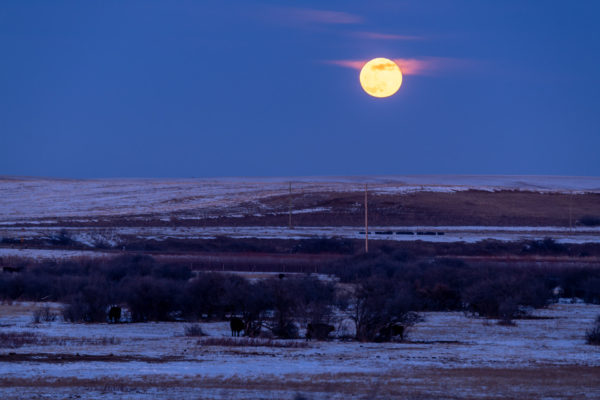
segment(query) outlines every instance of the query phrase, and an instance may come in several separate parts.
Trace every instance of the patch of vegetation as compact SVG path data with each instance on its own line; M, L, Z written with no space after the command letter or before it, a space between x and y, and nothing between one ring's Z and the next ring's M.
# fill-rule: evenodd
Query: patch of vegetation
M189 325L185 327L185 336L192 337L200 337L207 336L207 335L199 324L192 324L194 325Z
M578 220L578 221L581 225L593 227L594 226L600 226L600 216L595 216L587 215L582 217Z
M252 338L207 338L205 339L200 339L196 344L200 346L215 346L238 347L266 347L289 348L304 348L308 346L307 342L300 341L285 341L268 339Z
M46 306L45 307L37 308L37 309L33 311L32 318L32 323L37 324L41 322L52 322L56 320L57 316L57 314L51 311L50 307Z
M20 260L4 266L13 268L14 272L0 274L0 299L64 302L63 319L72 322L107 322L110 306L119 305L125 309L126 320L134 322L155 321L224 321L233 316L242 320L244 337L257 337L266 333L282 339L297 339L309 324L330 324L341 314L354 321L356 329L355 339L363 341L386 341L402 335L419 321L419 313L425 311L463 311L473 316L498 319L507 324L528 314L526 310L543 307L556 300L555 289L559 286L563 297L581 298L590 303L600 303L600 268L516 266L512 265L490 266L481 265L471 266L456 258L419 259L391 247L378 249L333 263L326 271L337 278L325 282L314 275L281 275L259 280L250 280L238 275L211 272L199 273L193 277L189 265L158 262L152 257L139 255L118 257L110 259L84 259L65 261L24 262ZM56 317L47 309L34 312L34 321L50 321Z
M600 346L600 316L598 316L595 322L595 326L586 332L586 342L591 345L596 345Z

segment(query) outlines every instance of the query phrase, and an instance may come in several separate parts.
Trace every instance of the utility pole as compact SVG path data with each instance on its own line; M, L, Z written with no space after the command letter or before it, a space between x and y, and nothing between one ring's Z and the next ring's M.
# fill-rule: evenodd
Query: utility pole
M570 192L569 201L569 224L570 230L571 232L573 228L572 219L572 209L573 195L573 191Z
M289 184L289 201L288 206L289 216L288 225L289 229L292 229L292 185L290 181Z
M365 184L365 252L368 253L368 236L369 232L368 231L368 202L367 195L368 191L367 184Z

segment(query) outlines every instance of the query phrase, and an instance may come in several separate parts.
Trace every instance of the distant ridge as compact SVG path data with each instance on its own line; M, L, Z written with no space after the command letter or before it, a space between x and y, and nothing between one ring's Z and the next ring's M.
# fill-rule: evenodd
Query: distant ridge
M335 183L362 184L367 183L376 185L393 186L421 187L425 189L435 187L450 189L454 187L459 190L471 189L494 190L504 190L556 191L563 192L573 191L582 192L600 192L600 177L584 176L528 175L367 175L345 176L317 176L229 177L179 178L98 178L81 179L0 175L0 184L4 181L12 182L25 181L31 182L40 181L75 182L110 182L114 183L121 181L125 183L142 182L181 182L244 183L284 183L288 182L307 183Z

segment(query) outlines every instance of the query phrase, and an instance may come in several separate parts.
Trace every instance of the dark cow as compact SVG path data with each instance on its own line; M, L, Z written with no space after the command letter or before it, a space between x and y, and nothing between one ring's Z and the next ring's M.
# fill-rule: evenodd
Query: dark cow
M380 329L379 334L379 338L384 341L390 340L392 338L399 336L402 342L404 338L405 327L397 324L393 324Z
M309 323L307 327L306 334L306 339L309 340L313 339L322 340L326 340L331 332L335 330L334 326L322 323Z
M244 330L245 326L243 320L237 317L231 317L230 321L230 325L231 331L233 336L239 337L242 330Z
M121 307L117 306L112 306L109 310L108 314L109 322L114 323L116 323L120 322L122 310Z

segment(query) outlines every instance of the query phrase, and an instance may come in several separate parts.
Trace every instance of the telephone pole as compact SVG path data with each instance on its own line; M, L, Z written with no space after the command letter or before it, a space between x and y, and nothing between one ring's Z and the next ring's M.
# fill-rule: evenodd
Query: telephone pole
M365 184L365 252L368 253L368 233L369 235L368 228L368 200L367 195L368 191L367 184Z
M292 229L292 185L290 181L289 184L289 196L288 209L289 213L288 226L289 229Z
M571 191L569 197L569 227L571 232L573 230L572 215L572 211L573 195L573 191Z

